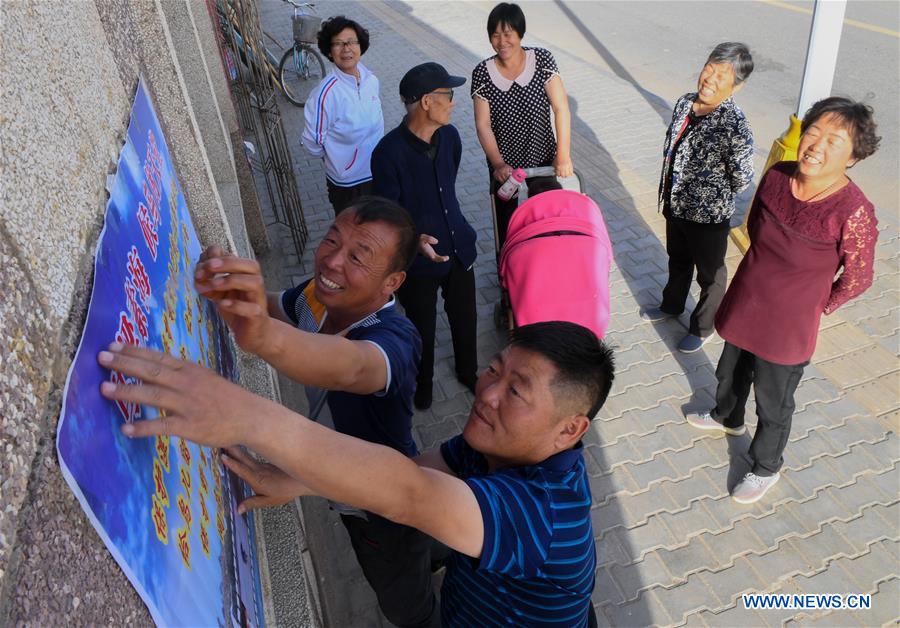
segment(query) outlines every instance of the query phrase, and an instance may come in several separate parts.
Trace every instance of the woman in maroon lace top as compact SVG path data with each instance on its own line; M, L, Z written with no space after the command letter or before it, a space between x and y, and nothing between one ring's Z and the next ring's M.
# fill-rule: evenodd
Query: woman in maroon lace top
M813 353L821 315L833 313L842 304L864 292L872 284L877 225L873 206L846 174L847 169L875 152L879 143L871 107L843 98L831 97L813 105L804 118L797 162L778 162L762 177L748 222L751 244L718 310L715 321L717 331L726 342L717 367L716 406L711 412L687 415L688 422L698 428L719 430L734 435L744 434L744 410L752 383L755 390L758 424L749 452L754 465L731 494L740 503L753 503L778 481L794 409L794 392Z

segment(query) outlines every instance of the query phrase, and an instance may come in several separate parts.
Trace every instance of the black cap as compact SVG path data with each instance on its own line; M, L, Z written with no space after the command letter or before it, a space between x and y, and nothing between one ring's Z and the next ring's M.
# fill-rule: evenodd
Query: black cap
M465 77L451 76L442 65L434 62L427 62L411 68L400 81L399 90L401 97L406 104L414 103L426 94L441 88L454 88L463 85L466 81Z

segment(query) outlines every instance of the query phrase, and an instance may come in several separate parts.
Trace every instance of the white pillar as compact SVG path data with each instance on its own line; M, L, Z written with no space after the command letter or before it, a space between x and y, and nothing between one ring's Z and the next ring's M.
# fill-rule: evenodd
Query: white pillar
M801 118L813 103L830 96L834 75L847 0L815 0L808 47L796 116Z

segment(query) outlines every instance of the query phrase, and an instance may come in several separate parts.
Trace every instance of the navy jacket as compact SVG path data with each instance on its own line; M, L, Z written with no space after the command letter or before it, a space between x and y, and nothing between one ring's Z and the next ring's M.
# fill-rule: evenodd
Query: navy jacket
M473 264L476 256L476 233L463 216L455 192L455 184L461 156L461 141L457 129L451 125L442 126L435 132L430 144L421 140L408 129L404 122L383 137L373 151L371 165L375 194L396 201L410 213L418 232L433 236L439 240L434 247L438 254L450 256L452 260L442 263L435 263L418 254L409 271L410 275L444 275L449 273L454 256L467 269Z

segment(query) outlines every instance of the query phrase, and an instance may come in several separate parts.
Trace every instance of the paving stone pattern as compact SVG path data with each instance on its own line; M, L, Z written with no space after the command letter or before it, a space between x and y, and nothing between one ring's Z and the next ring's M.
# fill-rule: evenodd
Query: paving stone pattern
M686 330L687 317L653 324L640 321L639 307L656 304L666 277L664 222L656 210L656 185L665 123L636 86L564 52L560 44L526 38L526 44L547 46L555 54L568 91L573 115L573 160L586 179L586 190L602 207L616 254L610 277L612 317L607 339L617 352L617 378L610 398L587 435L585 452L593 494L593 524L599 559L593 601L602 625L870 625L895 624L900 616L898 425L898 330L900 326L898 235L895 207L878 209L882 232L878 246L875 283L869 292L823 322L820 346L797 391L797 406L782 479L760 503L744 507L730 500L729 490L748 468L749 437L724 437L694 430L683 421L684 409L711 407L715 388L714 369L723 341L715 339L694 355L680 355L674 347ZM436 59L456 74L470 77L473 66L489 53L483 6L460 2L382 3L329 2L318 5L321 15L347 14L370 28L372 44L363 61L380 77L387 130L399 123L402 112L396 89L403 72L417 63ZM313 499L303 505L327 626L387 626L354 560L345 535L334 514ZM454 119L464 146L457 191L464 213L478 232L477 284L481 365L503 344L503 335L493 327L492 310L499 297L484 158L475 133L467 86L458 89ZM284 255L285 277L294 284L310 274L313 248L332 219L321 162L309 158L299 143L303 111L281 102L311 242L303 257ZM452 351L446 317L439 314L433 408L415 415L415 437L427 449L460 432L473 399L453 377ZM739 595L754 592L793 593L872 593L871 611L746 610ZM266 0L259 9L265 30L286 43L290 40L289 13L281 2ZM741 256L731 247L728 261L732 274ZM752 401L748 413L751 434L756 424Z

